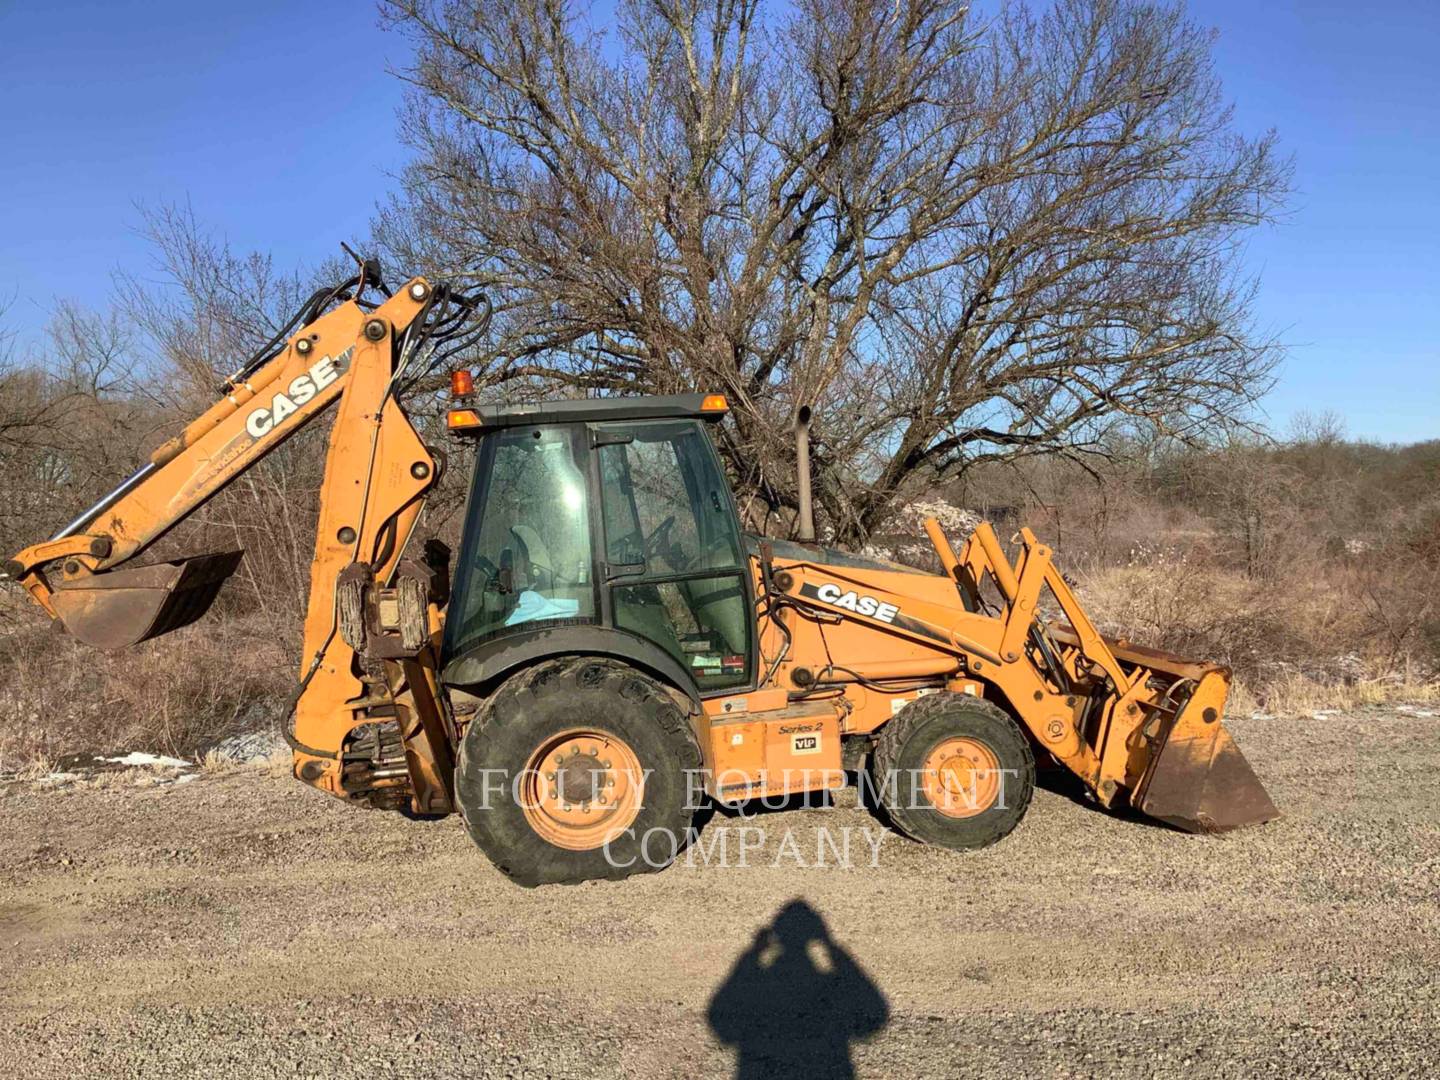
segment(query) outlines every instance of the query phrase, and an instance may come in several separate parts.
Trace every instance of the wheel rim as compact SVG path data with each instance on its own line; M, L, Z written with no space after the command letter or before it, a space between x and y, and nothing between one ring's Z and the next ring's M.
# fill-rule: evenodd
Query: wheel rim
M626 742L611 734L589 729L575 729L560 733L538 746L526 764L521 793L521 808L529 827L551 844L572 851L594 850L614 840L633 824L643 803L644 778L638 757Z
M998 756L984 742L968 737L953 737L943 740L930 751L922 766L922 791L935 810L949 818L966 818L975 816L994 806L1000 795L1001 776Z

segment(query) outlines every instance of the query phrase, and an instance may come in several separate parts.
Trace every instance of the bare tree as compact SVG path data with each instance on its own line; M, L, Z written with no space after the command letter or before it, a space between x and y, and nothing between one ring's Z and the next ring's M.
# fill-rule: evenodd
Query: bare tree
M8 463L9 455L31 448L42 439L63 408L64 393L54 377L22 359L18 345L18 335L6 322L12 301L0 302L0 463Z
M152 254L148 271L118 273L115 280L115 305L146 340L157 382L169 387L167 404L190 414L214 401L217 385L283 326L320 280L338 280L347 275L332 262L304 275L277 271L270 256L260 253L237 253L198 222L188 204L139 207L142 231Z
M500 313L490 351L477 359L491 383L593 392L726 391L735 407L731 460L739 478L775 512L795 503L787 420L800 402L817 403L819 497L835 534L851 541L869 534L895 496L987 461L1041 453L1098 454L1115 430L1144 427L1196 438L1238 414L1269 385L1274 345L1251 330L1252 285L1235 272L1236 237L1275 212L1288 180L1272 134L1250 140L1235 133L1209 58L1210 38L1176 7L1119 0L1062 0L1038 13L1016 4L983 21L956 0L800 0L782 14L766 14L754 0L623 0L610 35L565 0L486 4L461 0L387 0L384 11L417 45L402 133L417 153L400 196L381 217L380 236L408 262L490 281Z
M0 349L0 540L7 549L36 540L39 532L60 527L79 508L113 483L116 469L129 469L150 418L131 401L130 337L121 318L93 314L65 301L54 310L43 339L29 342L22 354L14 345L13 335Z

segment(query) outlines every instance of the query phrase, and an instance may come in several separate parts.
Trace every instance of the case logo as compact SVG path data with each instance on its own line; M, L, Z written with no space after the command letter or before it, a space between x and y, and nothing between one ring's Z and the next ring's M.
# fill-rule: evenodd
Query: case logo
M855 591L845 591L833 583L827 583L817 587L815 596L824 603L891 624L899 613L899 608L895 605Z
M322 357L306 371L292 379L284 391L277 393L268 405L253 410L246 418L246 431L256 440L262 438L322 391L335 382L348 367L353 349L353 345L334 358Z

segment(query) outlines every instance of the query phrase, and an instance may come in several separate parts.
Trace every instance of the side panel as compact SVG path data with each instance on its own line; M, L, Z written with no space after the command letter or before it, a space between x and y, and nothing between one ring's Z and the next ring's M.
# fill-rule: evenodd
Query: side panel
M845 733L867 733L887 722L902 691L921 684L948 685L961 691L984 682L993 684L1009 700L1040 743L1084 778L1093 775L1096 764L1093 753L1083 743L1075 725L1084 701L1079 696L1056 691L1029 660L1001 661L1007 622L967 610L953 581L939 576L884 570L865 570L805 562L785 563L775 560L775 584L794 604L785 613L794 643L774 675L778 685L799 689L815 683L843 684L853 709L844 722ZM782 636L770 627L765 634L766 656L774 657ZM1021 618L1028 627L1032 617L1026 612Z
M696 724L708 774L708 792L721 800L733 801L843 787L847 779L842 765L840 713L833 701L802 703L775 710L731 716L705 714Z

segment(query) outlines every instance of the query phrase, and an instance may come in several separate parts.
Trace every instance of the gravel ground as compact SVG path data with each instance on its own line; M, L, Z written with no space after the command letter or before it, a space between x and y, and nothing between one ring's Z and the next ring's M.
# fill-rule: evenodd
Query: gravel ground
M1266 826L1214 839L1098 813L1063 794L1041 791L1021 828L997 848L962 857L885 835L870 867L876 823L845 794L834 808L711 821L704 838L724 836L727 856L620 883L521 891L494 872L454 820L425 823L347 808L264 768L236 767L178 785L113 776L48 789L17 781L0 787L0 1058L9 1076L544 1076L849 1075L871 1076L1436 1074L1440 1061L1440 720L1412 710L1234 722L1231 729L1286 816ZM813 865L822 827L838 842L851 830L851 867Z

